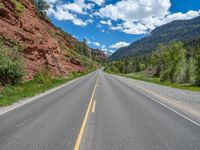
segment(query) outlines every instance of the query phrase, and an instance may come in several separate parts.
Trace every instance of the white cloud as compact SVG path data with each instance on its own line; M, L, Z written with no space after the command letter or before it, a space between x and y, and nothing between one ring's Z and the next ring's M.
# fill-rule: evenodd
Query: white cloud
M120 41L108 47L116 49L127 46L131 43L123 42L125 41Z
M92 44L99 47L100 45L100 43L98 42L93 42Z
M116 20L120 19L125 21L130 20L132 21L137 20L142 18L146 18L150 16L153 16L162 17L168 14L168 11L171 5L170 0L121 0L115 4L111 4L104 7L99 10L99 15L101 15L103 17L111 18L112 20Z
M86 4L85 5L84 0L76 0L72 3L57 3L58 0L46 0L50 5L50 9L48 11L48 15L51 15L55 17L56 19L61 20L68 20L72 21L75 25L81 26L85 26L94 21L90 19L83 20L81 19L76 15L88 15L88 11L91 10L92 10L93 4Z
M63 0L46 0L50 5L50 9L48 10L48 14L53 16L59 20L67 20L71 21L76 25L81 26L85 26L94 22L96 17L100 17L101 19L99 23L95 26L101 28L105 26L112 30L117 30L129 34L145 34L157 27L175 20L180 20L191 19L200 15L200 11L195 11L191 10L185 13L180 12L174 13L170 12L171 3L170 0L122 0L118 1L114 4L110 4L106 5L105 0L73 0L73 2L65 2L65 4ZM96 10L95 4L99 5L99 9Z
M61 20L68 20L72 21L75 25L82 26L86 26L88 23L88 21L85 21L85 22L82 20L78 18L77 17L76 15L69 12L70 11L64 11L60 6L59 8L58 6L57 11L56 10L53 14L56 19Z
M47 3L52 4L57 2L58 1L60 0L45 0Z
M113 30L118 30L124 32L128 34L144 34L158 26L168 23L174 20L183 19L191 19L200 15L200 11L189 11L186 13L170 13L169 8L170 10L171 4L170 0L122 0L120 1L119 1L115 4L110 4L102 8L97 12L95 14L102 18L106 19L105 18L120 22L116 25L114 26L110 25L110 29Z
M87 44L89 44L99 47L102 45L98 42L94 42L87 38L86 37Z
M112 25L111 20L106 20L108 21L102 20L100 22L101 24L111 26Z
M89 0L97 4L98 5L102 5L104 2L104 0Z

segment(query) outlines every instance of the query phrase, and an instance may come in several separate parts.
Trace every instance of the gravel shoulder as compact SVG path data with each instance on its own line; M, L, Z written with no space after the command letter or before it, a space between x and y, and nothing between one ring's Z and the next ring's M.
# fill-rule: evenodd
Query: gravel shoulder
M147 82L142 81L128 78L116 75L111 75L114 77L123 80L121 81L125 81L135 88L136 88L144 92L148 95L164 103L177 110L183 114L191 118L200 123L200 92L196 92L192 91L177 89L165 86Z

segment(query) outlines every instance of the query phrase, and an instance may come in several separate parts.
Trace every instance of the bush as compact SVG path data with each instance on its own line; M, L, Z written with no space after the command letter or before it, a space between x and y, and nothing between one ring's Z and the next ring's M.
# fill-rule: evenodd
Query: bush
M168 80L173 83L181 83L185 82L186 78L186 67L185 69L186 63L186 50L181 42L173 41L171 42L170 42L168 46L161 46L159 47L162 52L163 53L159 56L161 57L159 64L162 64L161 79L161 81L166 81Z
M195 76L196 74L195 81L196 85L200 86L200 48L197 48L195 52Z
M194 84L195 82L195 73L194 58L193 57L189 58L189 60L187 61L186 70L186 83L189 83Z
M14 48L9 48L4 46L2 40L0 43L0 84L4 86L4 85L9 84L15 84L20 83L24 74L23 66L23 62L16 57L16 55L17 51L13 51L18 49Z
M4 4L0 2L0 9L3 8L5 8L5 5Z
M35 81L40 84L49 84L51 80L51 75L48 69L43 69L45 70L38 71L34 77L34 81Z
M25 7L24 6L21 1L17 0L11 0L13 4L14 2L15 6L15 10L19 13L22 13Z

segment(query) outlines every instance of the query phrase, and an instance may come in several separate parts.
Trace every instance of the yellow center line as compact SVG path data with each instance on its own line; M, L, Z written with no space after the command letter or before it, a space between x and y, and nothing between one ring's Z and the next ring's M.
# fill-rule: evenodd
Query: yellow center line
M96 101L94 100L93 102L92 113L96 112L95 111Z
M84 118L80 131L75 145L74 148L74 150L79 150L81 142L84 132L88 118L92 103L96 90L99 78L99 74L98 74L95 85L93 91L93 92L91 96L89 104Z

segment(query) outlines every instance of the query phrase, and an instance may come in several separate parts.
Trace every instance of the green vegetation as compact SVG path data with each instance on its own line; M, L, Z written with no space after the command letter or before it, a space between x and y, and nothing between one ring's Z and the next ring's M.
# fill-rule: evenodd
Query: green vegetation
M63 43L62 48L63 50L68 52L74 58L79 58L83 64L82 64L86 69L84 73L72 73L66 78L62 77L54 78L53 79L48 69L42 70L37 73L34 78L34 80L23 83L22 84L22 79L24 74L23 70L24 66L23 62L19 59L19 52L23 52L23 47L12 43L4 41L3 38L0 38L0 106L5 106L18 101L24 98L30 97L62 84L67 82L78 77L85 75L90 72L96 69L98 65L97 63L91 60L85 56L80 55L80 54L73 50L67 49L67 48Z
M5 87L3 89L0 96L0 106L5 106L13 103L23 99L29 97L36 95L45 91L52 88L57 86L68 82L69 81L84 75L88 74L90 72L84 73L73 73L68 76L68 78L58 78L52 79L49 75L48 71L47 70L39 72L37 75L36 75L34 80L30 81L21 84L15 85L17 86L8 85Z
M186 69L188 64L186 62L186 50L181 42L173 41L174 42L170 42L168 46L166 46L160 45L156 51L154 52L153 53L150 59L151 62L154 62L151 64L155 67L156 67L158 77L159 75L162 82L163 81L169 81L172 83L182 83L186 82Z
M58 32L53 32L50 30L48 31L51 36L55 39L59 41L61 41L59 46L60 46L61 49L66 52L69 56L80 59L82 63L82 65L86 68L86 72L91 70L95 70L99 66L95 59L92 59L90 55L89 48L86 44L86 42L85 40L82 42L76 40L73 36L66 32L65 32L60 28L58 28ZM62 37L66 37L66 41L67 40L69 44L70 42L72 46L73 47L69 48L63 43L62 44L62 40L60 40L61 36L62 34Z
M196 84L200 86L200 47L196 49L198 50L195 51L195 61L196 59L195 64L195 71L196 77L195 75Z
M47 13L47 11L50 7L48 3L46 1L42 0L34 0L34 2L39 13L42 17L48 20Z
M12 2L13 4L14 2L15 8L15 10L18 12L16 13L20 13L18 14L22 13L25 8L21 1L19 0L11 0Z
M86 45L86 41L81 42L76 40L73 36L65 32L58 28L55 33L50 30L49 34L58 41L62 50L66 52L66 61L69 61L81 67L82 65L85 69L85 73L72 73L66 77L57 77L53 78L48 69L42 70L37 73L32 81L23 82L25 71L24 73L25 64L23 63L22 54L24 48L18 44L13 41L5 41L0 35L0 106L4 106L18 101L24 98L30 97L54 87L86 74L98 68L99 66L97 62L93 61L91 56L89 47ZM43 20L48 21L46 11L50 6L43 0L34 0L38 11L38 14ZM11 0L15 7L16 14L22 13L25 8L21 0ZM4 7L3 3L0 3L0 7ZM65 44L69 43L70 45Z
M1 1L0 3L0 9L3 8L5 8L5 6Z
M180 20L174 21L156 28L148 35L141 39L132 43L129 46L120 48L119 50L112 55L110 59L113 60L118 60L124 57L129 56L139 56L150 55L156 48L159 43L163 43L165 45L169 43L172 39L175 39L184 43L197 38L200 37L200 16L189 20Z
M20 83L24 74L23 67L23 63L18 57L18 53L24 49L20 46L18 46L14 45L14 46L9 43L10 45L5 45L5 41L1 38L0 39L0 85L12 84L12 85Z
M199 91L200 81L200 38L192 41L185 44L177 41L171 41L168 45L164 45L160 44L154 52L150 55L146 55L138 57L127 57L122 59L118 61L111 61L105 66L105 71L119 74L123 74L127 75L132 78L146 81L169 86L184 89L196 90Z
M65 51L71 56L75 58L79 58L81 60L82 64L85 68L86 72L97 69L99 66L100 65L96 62L92 60L86 56L82 55L76 51L74 50L72 50L68 48L63 44L61 42L60 47L63 51Z
M145 75L147 74L144 74L140 72L141 73L125 74L118 73L118 75L134 79L143 81L157 84L167 86L174 88L176 88L186 90L196 91L200 91L200 87L198 86L193 85L189 84L185 84L173 83L167 81L165 82L161 82L159 77L149 77ZM110 72L108 73L112 73L114 72Z

